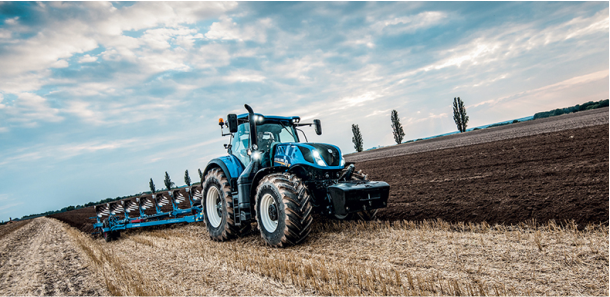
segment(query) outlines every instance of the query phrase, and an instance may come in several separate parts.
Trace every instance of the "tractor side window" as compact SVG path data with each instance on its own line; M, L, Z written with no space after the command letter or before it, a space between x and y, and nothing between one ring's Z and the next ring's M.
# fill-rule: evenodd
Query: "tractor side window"
M296 136L296 131L291 127L293 126L287 126L281 130L279 134L279 140L275 140L282 143L291 142L298 142L298 141L295 136Z
M249 128L249 123L245 123L238 126L238 130L235 134L231 143L232 147L232 153L241 161L244 166L247 166L250 162L250 158L247 154L247 150L249 146L250 137Z

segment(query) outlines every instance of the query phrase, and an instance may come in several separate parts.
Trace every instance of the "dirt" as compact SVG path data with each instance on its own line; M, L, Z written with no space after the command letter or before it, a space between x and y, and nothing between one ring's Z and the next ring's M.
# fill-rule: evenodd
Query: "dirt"
M12 230L0 239L0 295L108 295L107 291L101 285L102 281L87 268L87 260L83 259L83 254L79 252L59 221L46 218L38 218L31 221L20 228Z
M351 162L360 162L377 159L386 158L416 153L427 152L435 150L461 147L471 145L505 140L554 132L571 129L581 128L600 125L608 125L609 121L609 107L551 117L478 130L455 134L403 144L390 146L358 153L345 155L346 159Z
M93 207L86 207L84 208L78 209L66 212L50 215L48 217L54 218L64 222L86 233L90 233L94 232L93 225L97 221L94 219L90 219L96 217L95 211Z
M357 163L356 167L369 174L369 179L387 181L391 186L388 208L379 211L378 217L383 220L432 220L439 218L451 222L478 222L516 224L529 220L535 220L540 222L574 220L581 228L590 223L607 223L609 214L608 124L474 145L362 162Z

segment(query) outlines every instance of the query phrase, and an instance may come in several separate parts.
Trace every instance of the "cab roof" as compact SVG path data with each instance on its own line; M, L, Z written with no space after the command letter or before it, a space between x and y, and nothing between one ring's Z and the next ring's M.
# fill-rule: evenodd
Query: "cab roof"
M296 116L289 117L275 116L267 115L269 116L261 115L263 114L254 113L254 115L261 116L265 118L265 120L285 121L291 121L294 119L300 119L300 117ZM237 119L239 120L246 121L248 118L248 113L244 113L244 114L237 115Z

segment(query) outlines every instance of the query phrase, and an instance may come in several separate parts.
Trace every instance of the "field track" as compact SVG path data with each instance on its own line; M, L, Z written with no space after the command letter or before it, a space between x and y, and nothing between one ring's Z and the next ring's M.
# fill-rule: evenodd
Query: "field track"
M87 260L83 259L70 237L62 227L63 223L53 219L45 218L26 221L20 228L13 229L0 239L0 295L104 295L108 294L100 282L99 277L94 275L87 267ZM2 226L3 230L9 226Z

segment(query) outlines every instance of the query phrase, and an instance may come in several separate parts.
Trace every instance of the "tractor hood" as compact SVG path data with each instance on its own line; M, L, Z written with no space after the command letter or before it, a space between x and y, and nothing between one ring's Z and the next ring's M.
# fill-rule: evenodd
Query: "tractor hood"
M274 162L274 166L285 166L290 167L291 165L304 164L320 168L336 169L343 168L345 162L339 148L333 145L320 143L282 143L275 146Z

